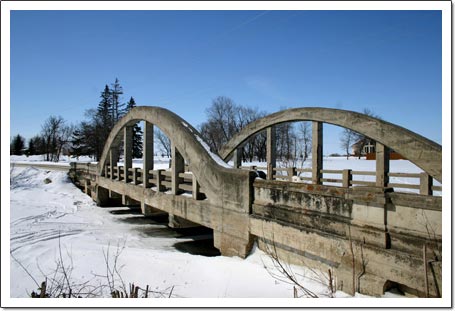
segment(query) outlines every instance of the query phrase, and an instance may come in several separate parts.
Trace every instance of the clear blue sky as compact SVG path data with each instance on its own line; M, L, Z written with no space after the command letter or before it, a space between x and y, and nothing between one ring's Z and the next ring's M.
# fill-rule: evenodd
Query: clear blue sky
M174 111L196 127L206 119L205 110L214 98L221 95L230 97L238 104L257 108L272 113L283 107L325 107L361 111L366 107L388 121L405 127L439 143L442 135L441 58L441 11L11 11L11 135L20 134L28 139L38 133L44 120L51 115L60 115L70 123L82 122L85 110L97 107L103 87L118 78L124 90L123 102L133 95L138 105L159 105ZM328 125L325 129L324 153L339 152L339 130Z

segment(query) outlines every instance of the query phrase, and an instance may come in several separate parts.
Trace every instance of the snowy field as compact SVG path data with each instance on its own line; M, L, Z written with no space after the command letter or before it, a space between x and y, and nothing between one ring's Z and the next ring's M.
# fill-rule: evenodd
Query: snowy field
M122 283L127 287L131 282L143 289L149 286L149 297L198 298L293 298L293 286L277 279L270 274L277 273L268 255L255 247L251 255L244 259L234 257L212 256L211 250L199 253L187 250L195 246L211 243L209 232L175 231L167 228L165 220L157 218L148 218L141 215L139 211L120 206L104 208L97 207L92 200L73 185L64 172L28 167L13 167L11 171L10 202L10 247L11 251L10 276L10 297L29 297L30 293L37 290L42 281L61 278L73 288L80 290L80 296L110 297L111 286L121 290ZM306 287L320 297L330 297L329 290L323 276L294 265L292 269ZM374 161L337 158L327 158L323 166L328 169L348 168L347 163L357 170L374 170ZM408 172L421 172L418 168L407 161L391 161L391 171ZM349 303L351 296L337 290L334 296L338 302L327 303L327 306ZM308 305L310 299L281 300L281 306L291 306ZM11 162L41 162L40 157L12 157ZM267 301L254 299L253 305L272 306L277 300ZM148 300L152 304L178 300L180 299L161 299ZM402 297L393 293L386 293L384 297ZM162 159L158 166L166 167L167 161ZM67 278L63 277L61 266L65 267ZM355 298L369 298L358 293ZM63 159L62 163L69 163L70 159ZM359 299L351 301L357 305ZM215 302L213 306L223 306ZM319 301L318 306L326 305ZM86 162L90 159L79 159ZM141 161L135 161L137 166Z

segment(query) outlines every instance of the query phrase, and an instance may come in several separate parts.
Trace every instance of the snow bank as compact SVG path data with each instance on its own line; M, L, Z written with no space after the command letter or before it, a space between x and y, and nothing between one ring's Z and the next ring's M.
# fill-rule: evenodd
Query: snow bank
M273 297L290 298L293 294L292 286L273 278L264 267L273 268L269 258L265 253L256 248L246 260L235 257L208 257L179 252L173 246L176 242L191 241L196 237L183 237L168 228L162 223L158 223L124 207L101 208L96 206L91 199L71 184L64 172L50 171L33 168L15 168L12 173L11 200L11 253L29 272L39 283L54 273L61 249L64 262L73 268L71 278L77 283L87 282L96 283L106 274L106 265L104 255L109 251L111 255L120 249L119 264L123 280L144 287L149 284L154 291L168 291L173 287L173 297ZM32 290L36 290L36 284L16 261L11 260L11 297L27 297ZM305 284L319 295L327 295L327 286L306 278ZM301 267L293 266L297 273L307 275L308 271ZM343 292L337 292L336 297L347 297ZM102 294L109 297L109 292L106 288Z

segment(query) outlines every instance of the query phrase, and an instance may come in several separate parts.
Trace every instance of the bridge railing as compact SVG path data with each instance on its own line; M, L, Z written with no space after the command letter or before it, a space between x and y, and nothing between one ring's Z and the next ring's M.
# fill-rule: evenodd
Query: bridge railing
M408 190L424 195L434 195L434 193L442 191L442 186L438 185L433 185L433 179L426 172L416 173L410 173L388 172L388 179L396 182L390 182L386 185L398 192L409 192ZM320 171L322 178L320 178L321 184L326 185L346 187L359 186L376 186L376 171L358 171L349 169L339 170L334 170L324 169ZM282 180L290 182L303 182L312 183L311 173L312 175L312 168L301 168L289 167L287 168L273 168L274 174L273 179L278 180ZM263 166L241 166L242 169L258 170L267 171L267 167Z
M143 169L137 167L129 168L126 177L128 181L125 181L125 170L124 166L114 166L112 172L113 172L111 177L111 165L105 165L105 177L108 178L120 181L124 181L135 185L143 185L144 174ZM178 188L177 194L185 194L190 195L195 199L200 200L205 198L205 194L201 188L194 175L190 172L178 173L180 179L177 184ZM149 187L158 192L166 192L172 190L172 170L157 169L155 170L149 170L148 174L149 180Z

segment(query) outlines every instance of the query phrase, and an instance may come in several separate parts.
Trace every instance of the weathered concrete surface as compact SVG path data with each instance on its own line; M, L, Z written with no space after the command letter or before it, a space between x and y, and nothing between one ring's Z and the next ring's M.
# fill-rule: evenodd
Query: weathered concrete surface
M286 122L299 121L317 121L336 125L350 129L362 134L396 151L421 168L438 181L442 182L442 146L420 135L394 124L356 112L336 109L322 108L296 108L277 112L255 121L249 124L241 131L234 136L223 148L219 153L223 159L227 159L236 148L241 145L251 136L271 126Z
M425 195L399 194L387 187L388 160L379 153L376 187L349 187L350 172L343 172L343 187L324 186L320 182L322 151L322 122L340 125L360 132L378 141L410 158L408 154L393 146L400 143L412 156L418 146L434 147L436 158L440 157L440 146L402 131L399 127L351 112L315 108L293 109L267 117L241 133L229 143L236 148L243 141L242 135L259 131L269 126L292 120L313 120L316 163L313 184L254 179L254 172L226 167L204 147L198 132L175 114L159 107L137 107L127 114L113 129L106 143L99 166L73 164L70 174L101 207L113 199L140 204L143 214L168 213L171 227L202 225L213 229L215 245L223 255L247 257L255 238L259 241L259 247L267 251L272 243L283 260L325 269L330 268L336 273L337 287L347 292L359 291L366 294L381 295L386 288L395 284L406 291L421 296L425 291L425 276L417 271L423 271L422 247L427 247L427 255L431 258L428 291L431 296L441 295L441 198ZM128 170L131 165L131 154L125 155L127 171L116 165L123 136L124 150L131 149L130 126L139 121L146 121L146 145L152 142L153 124L159 127L172 141L173 164L170 172L147 171L153 166L150 147L145 156L146 172L142 172L142 185L137 168ZM395 140L382 132L389 125L405 142ZM430 161L426 168L440 178L440 164ZM425 162L428 157L427 151L422 151L417 162ZM273 170L274 155L271 151L268 157L270 163L269 172ZM189 178L184 172L186 163L192 174ZM269 149L273 151L271 129ZM181 195L183 191L192 191L191 195ZM379 145L379 150L387 150Z
M118 122L112 130L106 142L99 164L100 175L103 176L105 166L108 161L109 150L114 149L122 143L122 131L124 127L133 125L140 121L146 121L160 128L173 143L187 163L190 171L194 173L198 181L205 191L209 200L215 205L222 205L226 208L241 211L247 211L251 200L249 190L252 173L247 171L230 169L218 164L208 152L197 138L201 136L198 131L177 115L166 109L158 107L135 107ZM233 198L232 193L236 193L237 197Z
M352 282L353 270L350 246L351 240L354 246L356 290L366 294L383 295L384 287L391 282L398 285L404 290L416 295L423 296L425 292L422 251L424 243L428 246L430 256L441 261L441 226L442 218L440 198L409 194L399 194L373 188L361 187L349 189L338 187L274 181L256 180L254 184L255 197L250 224L251 233L259 238L261 250L268 251L275 248L283 260L315 267L325 271L329 268L334 269L338 278L338 288L352 293ZM428 273L430 280L430 295L438 296L440 292L441 274ZM430 234L427 228L433 228Z

